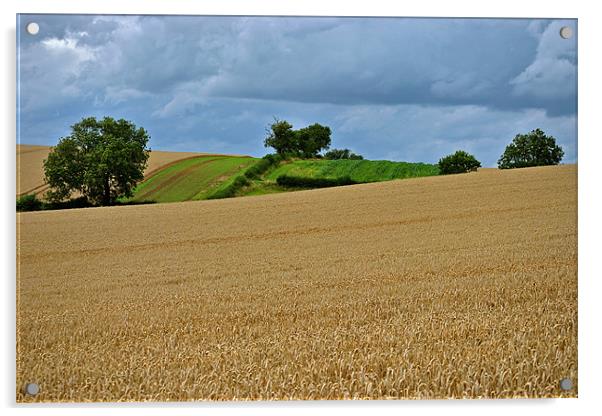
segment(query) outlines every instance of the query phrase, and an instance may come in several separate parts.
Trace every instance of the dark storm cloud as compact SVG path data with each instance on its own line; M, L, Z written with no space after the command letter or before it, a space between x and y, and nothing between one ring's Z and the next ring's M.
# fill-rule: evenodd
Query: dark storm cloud
M22 15L22 25L34 20L40 24L40 34L32 37L21 31L20 66L20 92L21 142L52 143L82 116L112 114L129 118L150 129L154 148L261 154L265 125L275 116L292 120L296 126L317 121L333 126L335 145L353 147L370 157L436 161L443 150L461 145L483 153L482 159L491 165L515 133L539 127L562 134L562 139L574 149L576 104L576 37L565 41L557 35L561 25L577 26L575 21L442 19L209 17Z

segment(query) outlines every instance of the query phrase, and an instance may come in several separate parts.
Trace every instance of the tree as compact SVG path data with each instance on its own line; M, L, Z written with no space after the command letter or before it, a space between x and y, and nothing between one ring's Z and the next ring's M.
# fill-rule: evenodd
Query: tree
M471 171L481 166L481 163L472 155L462 150L458 150L453 154L444 157L439 160L438 165L441 174L446 174L463 173Z
M331 141L331 131L329 127L321 125L317 123L298 130L293 130L293 126L285 120L279 120L275 117L273 122L267 130L267 136L264 141L264 147L273 147L280 156L290 155L305 158L310 158L317 157L320 151L329 148Z
M93 204L108 205L112 204L120 197L131 197L135 186L143 177L150 151L146 148L149 136L145 129L136 127L132 122L122 119L116 120L108 116L98 121L95 117L88 117L73 125L69 136L61 138L58 144L52 149L44 163L45 181L51 188L46 197L53 202L59 202L71 197L72 193L79 192Z
M329 127L316 123L306 127L295 131L295 139L296 150L301 157L306 158L310 158L317 157L319 152L323 150L328 149L331 143L331 131Z
M360 160L364 160L363 156L356 154L352 152L348 149L332 149L324 154L324 159L336 160L341 159Z
M268 135L264 141L264 147L273 147L279 155L283 156L284 155L294 153L298 150L295 141L295 133L292 129L292 125L286 121L274 118L274 123L270 125L270 129L267 131Z
M520 168L525 167L551 165L558 165L564 156L564 151L560 146L556 145L556 139L551 136L546 136L542 130L536 129L527 134L518 134L506 148L504 152L498 161L498 168L503 169Z

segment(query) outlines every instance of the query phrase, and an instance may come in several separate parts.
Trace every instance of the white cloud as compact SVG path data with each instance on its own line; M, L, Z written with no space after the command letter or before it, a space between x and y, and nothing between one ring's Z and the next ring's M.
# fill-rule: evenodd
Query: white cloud
M24 49L20 59L21 83L20 87L22 110L42 109L50 106L57 107L67 100L79 97L87 92L84 86L88 68L96 64L98 48L83 44L76 38L68 37L63 38L49 37L42 40L38 43L30 45Z
M79 41L75 38L66 37L61 39L55 38L47 38L42 40L41 44L48 53L66 60L72 65L66 68L67 71L78 72L80 65L86 62L95 60L96 55L94 49L86 45L78 45Z
M539 42L535 59L526 69L509 82L513 87L513 95L540 98L548 100L559 100L576 97L576 76L577 72L576 57L576 38L564 39L559 35L561 26L572 26L575 33L574 21L552 21L539 36Z
M126 101L139 99L144 98L152 97L152 94L134 88L111 86L105 88L104 97L104 103L118 104Z
M212 80L210 77L209 79L196 82L187 82L180 85L168 94L169 99L166 103L152 113L154 117L162 118L175 117L181 117L191 113L197 106L205 104L207 100L207 95L206 91Z

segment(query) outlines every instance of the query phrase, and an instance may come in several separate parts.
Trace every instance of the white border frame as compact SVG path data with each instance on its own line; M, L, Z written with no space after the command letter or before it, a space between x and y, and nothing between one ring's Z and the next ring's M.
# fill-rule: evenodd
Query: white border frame
M4 136L1 141L3 214L2 263L3 267L2 310L3 314L0 347L2 354L2 374L0 378L0 391L5 414L21 413L32 414L44 411L50 414L65 415L88 413L103 415L110 409L111 414L129 414L133 411L149 415L190 414L193 408L206 413L228 414L242 412L259 415L288 413L295 414L344 412L350 414L363 414L370 410L392 415L404 412L474 414L506 415L510 412L544 413L548 415L588 414L602 407L600 396L602 370L600 357L602 349L599 320L601 315L601 261L597 241L601 231L599 184L600 174L599 161L602 150L599 122L601 58L599 41L602 37L601 15L595 9L596 2L585 2L549 0L545 2L527 2L523 0L508 0L497 2L470 0L423 0L396 4L382 0L359 1L289 0L231 0L227 1L159 0L92 0L77 2L70 0L5 0L0 2L2 29L2 58L0 67L3 96L0 102ZM16 13L164 14L232 15L418 16L439 17L538 17L579 19L579 109L578 113L579 213L579 399L507 400L354 402L275 402L231 403L46 405L15 405L15 210L14 206L15 184L15 76L16 38L15 31Z

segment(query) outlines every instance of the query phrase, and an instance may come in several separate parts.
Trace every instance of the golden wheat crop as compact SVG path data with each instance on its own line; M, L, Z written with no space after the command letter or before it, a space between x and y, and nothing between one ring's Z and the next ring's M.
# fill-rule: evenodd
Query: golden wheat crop
M16 165L17 171L16 194L18 196L30 193L35 193L37 194L46 190L44 182L43 160L47 157L50 147L46 146L26 145L16 145Z
M181 401L188 400L556 397L577 396L577 173L575 165L499 171L483 169L476 173L405 180L236 199L18 214L17 359L17 401ZM22 394L26 382L38 382L42 392L33 398ZM575 388L565 393L559 389L559 379L570 377Z

